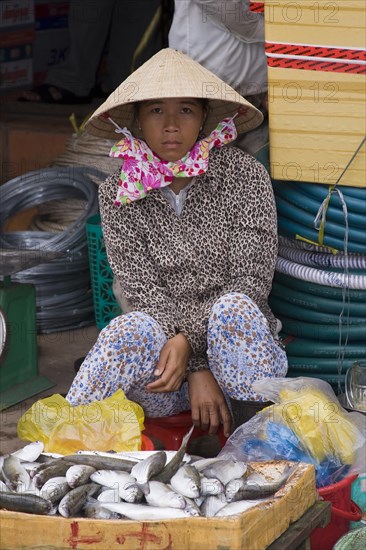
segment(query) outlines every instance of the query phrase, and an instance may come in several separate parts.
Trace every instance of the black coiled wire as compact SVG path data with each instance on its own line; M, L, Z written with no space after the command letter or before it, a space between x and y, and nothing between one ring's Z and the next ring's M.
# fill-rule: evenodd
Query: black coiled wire
M36 250L39 255L39 263L33 267L18 272L12 275L12 281L34 284L36 288L37 316L37 333L48 333L83 327L94 323L94 313L91 288L85 224L87 219L98 212L98 190L92 178L96 176L103 177L103 173L93 168L81 167L57 167L30 172L7 182L0 187L0 251L18 250L21 257L22 251ZM4 231L4 226L11 217L23 210L54 200L65 200L80 199L85 200L85 207L80 216L64 230L56 233L48 231Z

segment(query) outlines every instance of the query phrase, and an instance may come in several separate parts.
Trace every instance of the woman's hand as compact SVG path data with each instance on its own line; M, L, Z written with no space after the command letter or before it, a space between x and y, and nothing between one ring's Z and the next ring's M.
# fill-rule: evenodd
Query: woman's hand
M224 429L224 433L227 438L230 434L231 428L231 415L226 403L224 395L210 370L203 370L188 374L188 383L193 425L207 431L211 434L215 434L222 422Z
M155 376L159 376L158 380L151 383L146 386L147 390L153 393L177 391L181 386L186 374L187 366L191 353L191 347L186 337L181 332L167 341L161 351L158 363L154 373Z

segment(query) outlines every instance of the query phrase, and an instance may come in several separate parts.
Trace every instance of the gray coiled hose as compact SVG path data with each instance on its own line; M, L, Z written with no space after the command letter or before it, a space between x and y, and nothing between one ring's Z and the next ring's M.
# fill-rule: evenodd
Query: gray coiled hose
M330 269L334 270L339 269L344 269L346 265L349 269L366 270L366 255L357 254L345 256L344 254L335 255L327 253L312 252L304 250L298 250L291 246L287 247L279 244L278 256L282 258L304 266L315 267L319 267L325 269Z
M18 272L12 276L12 280L25 283L31 283L36 286L37 304L37 331L45 333L77 328L94 323L92 295L90 288L90 278L85 225L88 218L98 212L98 203L97 188L91 178L102 174L94 168L80 167L50 168L31 172L13 179L2 185L0 189L1 202L0 213L0 248L4 250L10 249L24 250L34 250L40 253L40 263L34 267ZM18 231L6 232L3 228L5 224L12 216L21 211L54 200L71 200L85 200L85 206L78 218L63 230L56 233L49 231ZM49 251L51 260L44 261Z

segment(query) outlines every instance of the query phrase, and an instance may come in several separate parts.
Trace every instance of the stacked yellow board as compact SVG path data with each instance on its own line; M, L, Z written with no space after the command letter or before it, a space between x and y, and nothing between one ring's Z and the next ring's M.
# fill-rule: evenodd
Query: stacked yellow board
M366 128L366 27L366 4L365 0L325 1L298 0L294 2L279 0L266 0L264 9L266 50L268 66L270 148L271 174L274 179L330 184L336 183L365 136ZM343 185L359 187L366 186L366 148L364 144L339 183Z

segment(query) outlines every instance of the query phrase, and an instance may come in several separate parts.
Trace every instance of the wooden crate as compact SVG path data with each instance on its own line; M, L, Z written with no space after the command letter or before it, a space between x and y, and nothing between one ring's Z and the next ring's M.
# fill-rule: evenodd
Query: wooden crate
M70 550L111 550L115 549L176 550L263 550L288 529L289 525L301 517L317 500L314 466L301 463L286 484L269 503L262 504L242 514L228 518L192 518L161 521L99 520L34 515L4 511L0 511L0 547L7 550L45 549ZM267 475L283 469L283 462L251 463L258 472L265 471Z

